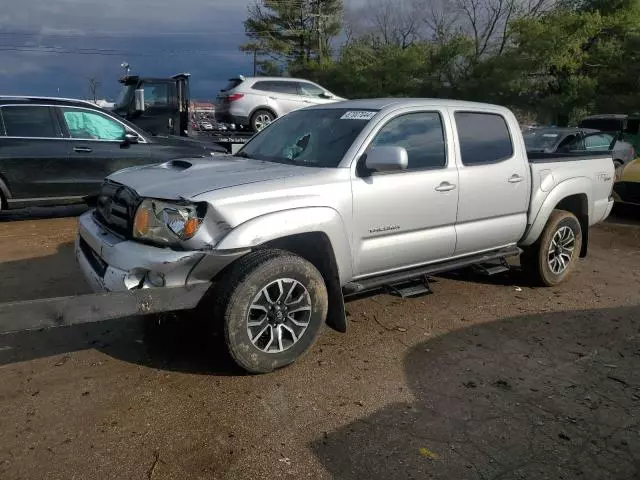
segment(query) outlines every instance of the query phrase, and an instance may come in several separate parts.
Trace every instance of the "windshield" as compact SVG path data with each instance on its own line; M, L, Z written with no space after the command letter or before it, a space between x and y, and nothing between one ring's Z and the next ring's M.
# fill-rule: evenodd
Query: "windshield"
M327 109L311 109L294 111L277 120L252 138L237 155L267 161L295 164L303 166L328 167L337 167L344 155L360 132L377 112L369 110Z
M560 132L545 130L537 130L523 134L525 145L527 150L544 150L552 147L560 140L561 136Z
M135 85L123 85L123 86L116 100L114 109L128 108L129 105L134 94L135 89Z

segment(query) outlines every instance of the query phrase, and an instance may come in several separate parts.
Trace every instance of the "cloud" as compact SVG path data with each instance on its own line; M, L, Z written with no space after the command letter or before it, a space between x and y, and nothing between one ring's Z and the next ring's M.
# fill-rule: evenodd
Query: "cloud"
M125 60L132 65L132 72L147 75L166 76L182 71L192 72L192 93L194 97L212 98L229 76L250 70L250 58L238 50L238 45L245 41L243 23L250 0L20 0L20 8L3 9L0 13L0 94L7 93L80 97L87 94L86 77L98 77L102 82L101 94L114 97L120 87L116 79L123 73L119 66Z

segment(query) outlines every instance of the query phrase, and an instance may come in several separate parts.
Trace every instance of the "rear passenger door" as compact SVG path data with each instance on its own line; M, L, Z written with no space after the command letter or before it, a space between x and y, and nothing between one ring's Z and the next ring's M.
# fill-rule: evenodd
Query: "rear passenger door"
M31 204L67 201L77 193L68 189L67 180L72 173L65 168L68 155L67 141L64 137L53 108L45 105L5 105L0 108L0 174L4 177L12 195L9 203Z
M353 203L353 226L354 269L358 277L369 276L446 259L453 254L456 241L455 226L458 197L458 176L456 164L450 153L453 149L453 141L447 133L451 131L445 111L436 108L424 111L411 111L394 116L381 125L367 148L379 146L396 146L406 148L408 155L408 169L399 171L360 174L356 167L352 181ZM358 161L365 162L365 155Z
M459 198L456 225L457 242L455 256L475 253L515 244L525 232L527 221L527 213L530 194L530 171L526 155L520 142L513 141L520 133L516 131L511 132L505 119L500 112L492 113L484 111L452 110L453 120L456 126L456 143L459 174Z

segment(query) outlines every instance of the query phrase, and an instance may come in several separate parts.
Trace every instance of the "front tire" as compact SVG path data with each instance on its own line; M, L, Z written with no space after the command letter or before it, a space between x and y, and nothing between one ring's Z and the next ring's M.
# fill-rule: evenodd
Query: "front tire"
M310 262L292 253L279 250L263 250L253 252L238 260L220 280L215 282L212 293L216 303L214 310L215 320L222 322L225 343L232 358L241 368L253 373L266 373L293 363L312 346L325 322L328 308L328 295L322 275Z
M582 231L580 223L575 215L570 212L561 210L554 210L551 215L538 241L524 252L521 258L521 263L523 270L534 283L543 286L556 286L565 280L573 270L578 260L582 245Z

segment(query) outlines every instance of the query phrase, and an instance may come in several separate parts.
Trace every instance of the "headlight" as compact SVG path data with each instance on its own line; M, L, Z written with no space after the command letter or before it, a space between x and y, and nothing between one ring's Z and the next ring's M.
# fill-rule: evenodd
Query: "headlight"
M152 199L145 199L138 208L135 215L133 226L133 238L145 240L164 245L173 245L181 241L187 240L193 237L199 229L206 207L202 204L181 204Z

